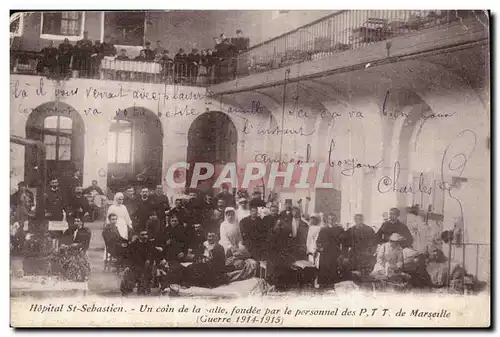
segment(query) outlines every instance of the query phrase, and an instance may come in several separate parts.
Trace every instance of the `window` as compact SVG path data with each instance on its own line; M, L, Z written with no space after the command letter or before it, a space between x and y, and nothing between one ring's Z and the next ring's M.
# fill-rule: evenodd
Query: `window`
M22 13L16 13L11 16L10 21L10 35L11 37L15 37L22 36L23 30L23 20L24 18Z
M72 121L70 118L61 116L51 116L45 118L43 132L43 141L46 146L46 159L56 161L71 161L71 147L72 125Z
M113 37L116 45L127 46L143 46L144 44L145 29L146 13L137 11L133 12L105 12L104 27L104 36Z
M56 12L54 13L41 13L41 38L60 40L67 38L71 41L76 41L83 38L84 22L85 15L84 12Z
M130 121L122 120L114 120L111 125L108 140L108 162L118 164L127 164L131 163L132 155L133 144L132 133L132 124Z

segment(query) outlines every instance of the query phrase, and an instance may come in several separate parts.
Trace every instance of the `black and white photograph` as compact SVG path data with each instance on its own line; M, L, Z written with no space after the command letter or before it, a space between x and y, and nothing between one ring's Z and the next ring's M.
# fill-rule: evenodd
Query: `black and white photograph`
M490 12L486 10L166 10L10 11L10 275L11 327L490 327L491 265L491 229Z

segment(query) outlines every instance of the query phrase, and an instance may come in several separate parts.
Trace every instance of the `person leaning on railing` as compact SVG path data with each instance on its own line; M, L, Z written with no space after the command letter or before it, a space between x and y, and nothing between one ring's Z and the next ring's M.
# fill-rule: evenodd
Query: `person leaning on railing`
M73 54L73 46L69 43L69 39L65 38L63 42L59 45L58 52L58 60L60 72L61 76L65 78L69 76L69 71L72 58Z
M191 53L187 56L188 66L188 73L190 80L191 84L195 84L197 80L199 70L199 66L201 62L201 56L198 50L199 49L193 48Z
M52 76L56 73L57 69L58 62L57 58L58 54L58 49L54 47L54 42L49 40L49 45L41 50L42 58L37 66L37 73L41 74L45 73L45 68L48 68L50 76Z
M161 78L165 80L166 80L173 77L172 76L174 69L174 61L170 55L169 50L164 50L161 56L158 60L158 61L161 65Z
M187 77L187 63L188 61L187 56L184 50L185 49L180 48L178 53L175 55L174 60L175 82L179 82Z

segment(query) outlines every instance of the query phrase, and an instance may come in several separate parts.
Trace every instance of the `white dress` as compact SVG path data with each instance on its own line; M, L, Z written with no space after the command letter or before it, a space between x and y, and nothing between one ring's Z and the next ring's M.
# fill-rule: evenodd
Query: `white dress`
M231 249L236 249L241 248L242 238L239 226L237 223L232 223L225 221L220 225L220 244L224 249L226 253Z

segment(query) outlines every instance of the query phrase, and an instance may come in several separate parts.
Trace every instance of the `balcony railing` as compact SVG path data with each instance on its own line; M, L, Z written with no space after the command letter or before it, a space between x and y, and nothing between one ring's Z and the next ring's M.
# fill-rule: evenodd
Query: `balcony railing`
M328 58L335 54L362 48L368 45L429 28L448 24L455 21L473 17L487 25L489 16L483 11L429 10L356 10L352 11L339 11L333 14L272 39L254 46L241 53L237 57L237 62L232 62L237 65L236 76L240 77L284 67L301 62Z
M18 74L44 76L54 79L80 78L119 81L126 81L146 83L161 83L191 86L205 86L214 83L215 79L216 67L212 65L202 66L170 61L149 62L133 60L120 60L110 56L80 60L78 66L70 62L66 62L53 58L47 60L41 53L26 51L11 51L11 60L10 67L11 73Z

